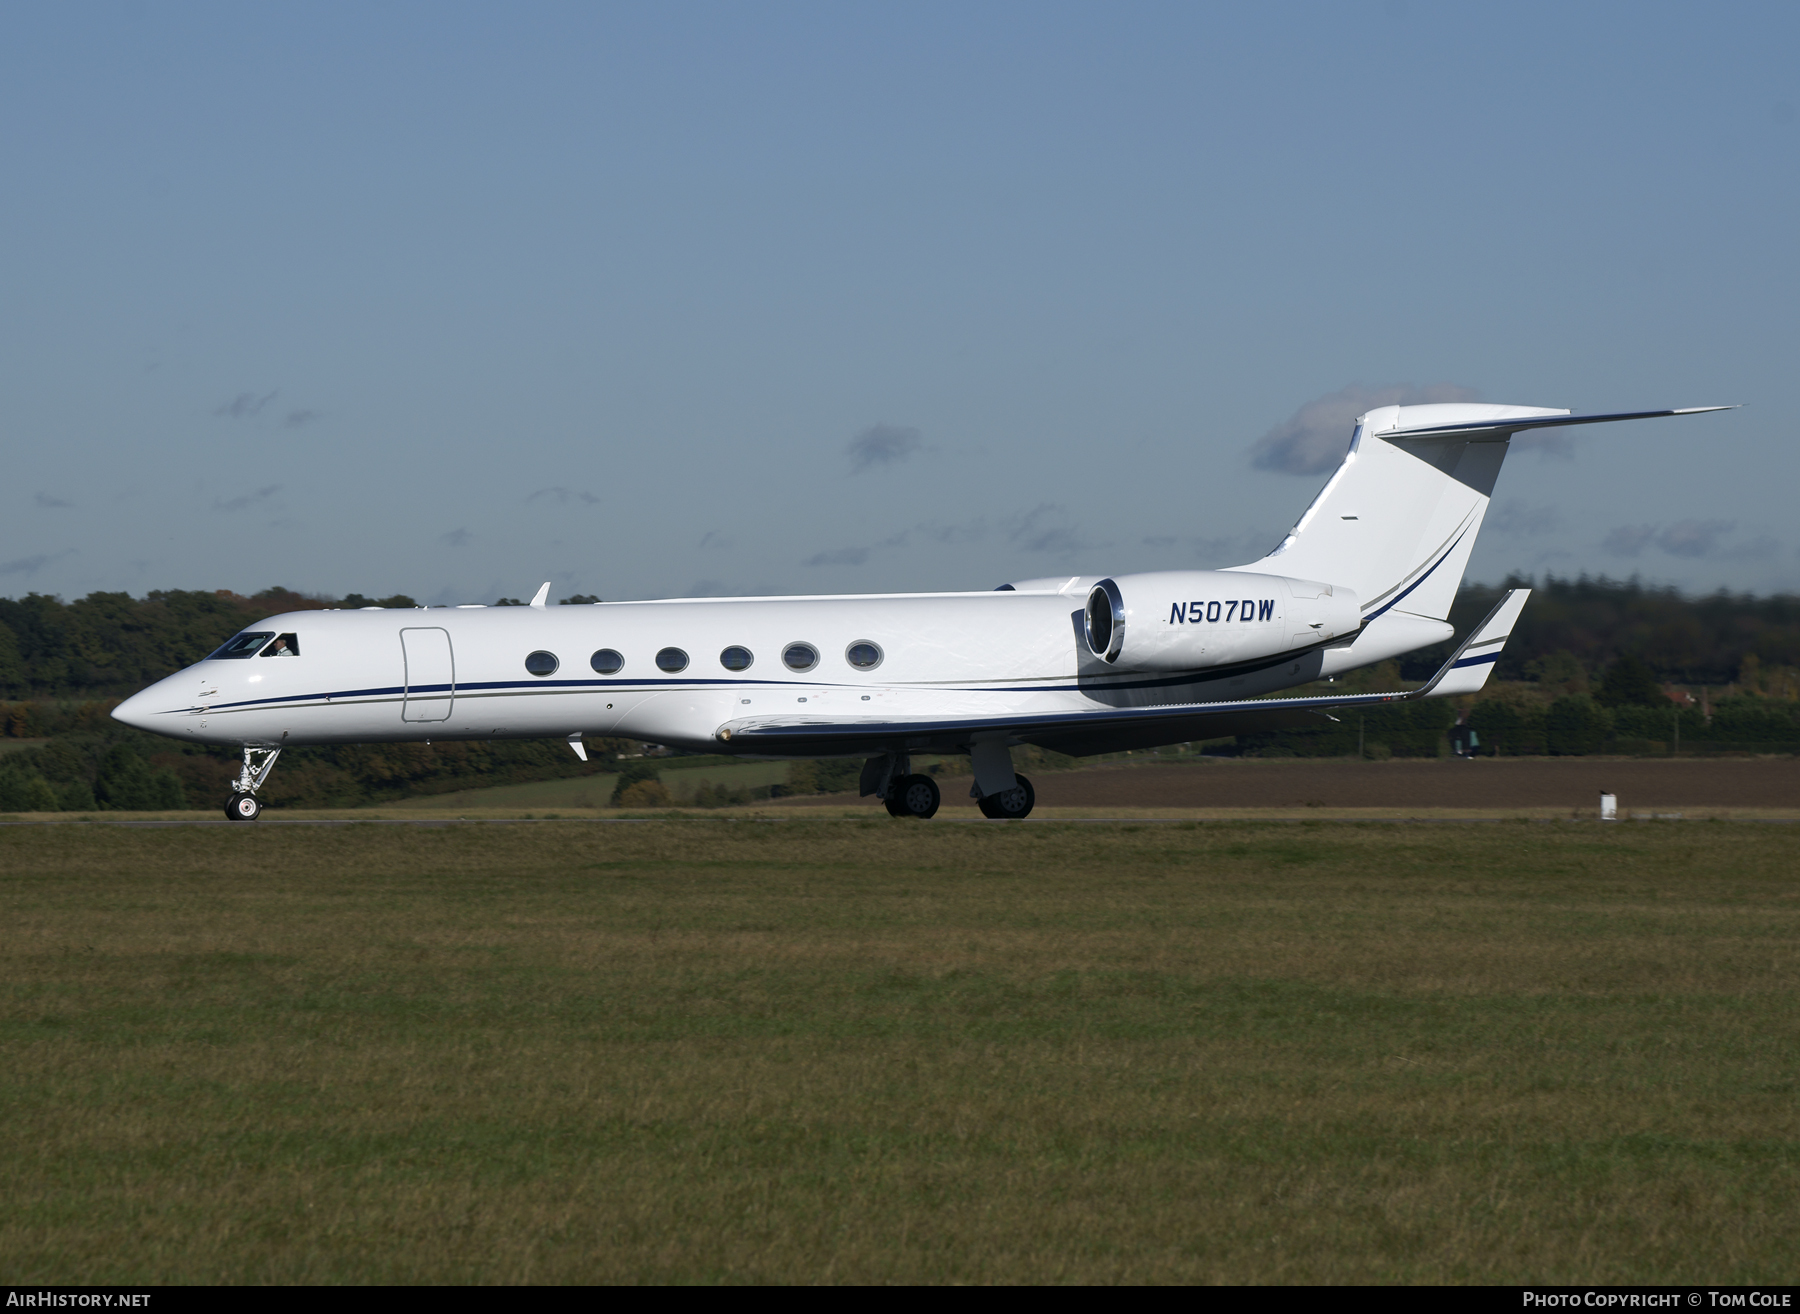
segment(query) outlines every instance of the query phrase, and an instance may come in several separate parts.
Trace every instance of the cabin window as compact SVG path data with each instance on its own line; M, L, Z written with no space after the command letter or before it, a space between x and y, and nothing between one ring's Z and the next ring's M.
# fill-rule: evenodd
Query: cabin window
M748 649L741 646L729 646L720 653L720 661L723 667L732 671L741 671L749 669L753 663L753 655Z
M252 657L266 644L277 636L272 632L244 632L233 637L211 654L209 659L240 659Z
M684 670L689 662L688 654L678 648L670 647L658 651L655 660L656 664L663 672L674 673Z
M859 670L871 670L880 665L884 655L882 649L876 644L870 641L859 641L850 645L846 651L846 659L851 666Z
M593 653L590 659L590 665L596 673L607 675L616 673L622 669L624 662L622 655L615 650L604 648Z
M783 661L791 669L797 671L805 671L814 667L819 660L817 651L808 643L795 643L787 646L783 652Z
M530 653L525 660L525 669L534 676L545 677L554 674L559 667L559 659L550 652L541 650Z
M301 655L296 634L289 633L280 635L259 654L263 657L286 657Z

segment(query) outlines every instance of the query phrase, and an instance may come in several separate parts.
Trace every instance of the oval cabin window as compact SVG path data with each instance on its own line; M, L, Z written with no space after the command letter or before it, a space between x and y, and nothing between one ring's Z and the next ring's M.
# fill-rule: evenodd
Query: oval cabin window
M529 673L539 677L544 677L555 673L559 666L559 661L555 654L540 650L531 653L525 660L525 667Z
M655 660L657 666L664 672L673 673L684 670L688 664L688 655L681 649L671 647L660 650L657 654Z
M592 654L590 664L595 673L611 675L622 669L624 662L621 654L612 649L601 649Z

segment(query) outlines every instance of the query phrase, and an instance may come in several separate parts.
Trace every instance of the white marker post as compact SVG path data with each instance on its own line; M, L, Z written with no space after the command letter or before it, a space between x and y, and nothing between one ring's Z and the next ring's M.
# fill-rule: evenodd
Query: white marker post
M1600 820L1606 822L1617 821L1617 812L1616 795L1603 791L1600 795Z

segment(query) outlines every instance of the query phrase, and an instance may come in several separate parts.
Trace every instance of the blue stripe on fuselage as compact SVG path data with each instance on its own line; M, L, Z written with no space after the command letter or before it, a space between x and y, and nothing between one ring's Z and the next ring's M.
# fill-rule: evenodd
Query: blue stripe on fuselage
M480 691L526 691L550 688L580 690L635 689L653 692L677 687L729 689L766 687L855 689L861 686L815 681L728 680L715 678L672 678L653 680L569 680L495 681L417 686L392 686L281 696L208 705L214 713L255 708L271 708L298 703L315 703L414 695L447 695L456 697ZM1004 693L1129 691L1205 683L1270 670L1314 650L1306 647L1267 658L1175 675L1087 684L1062 682L1034 685L974 685L953 687L956 692ZM953 691L945 686L911 686L912 691ZM172 709L162 714L190 713L192 706Z

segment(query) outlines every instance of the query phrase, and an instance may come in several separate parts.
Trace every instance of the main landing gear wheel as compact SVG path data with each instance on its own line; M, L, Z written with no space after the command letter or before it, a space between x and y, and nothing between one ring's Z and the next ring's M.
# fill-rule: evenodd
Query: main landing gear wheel
M225 814L228 819L235 821L256 821L263 807L253 794L241 793L234 793L225 806Z
M1026 776L1015 774L1016 786L1012 789L983 797L978 802L978 806L983 815L991 819L1021 819L1029 815L1035 803L1035 790Z
M937 812L940 802L940 791L935 781L930 776L915 774L902 777L892 784L886 804L888 811L895 817L915 817L927 820Z

